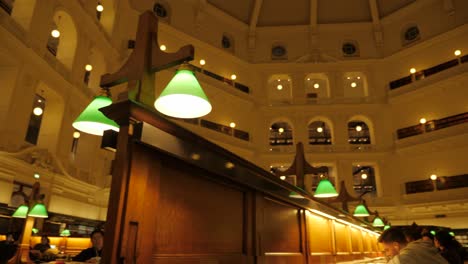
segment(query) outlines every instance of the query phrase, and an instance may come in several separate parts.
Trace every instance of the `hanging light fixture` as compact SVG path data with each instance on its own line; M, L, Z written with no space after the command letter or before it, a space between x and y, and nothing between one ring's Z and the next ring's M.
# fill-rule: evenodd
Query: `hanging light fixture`
M64 229L60 234L60 236L65 237L67 237L71 235L70 230L68 229Z
M40 230L36 228L32 228L32 232L33 234L37 234L39 231Z
M300 194L296 192L292 191L293 192L290 192L289 196L290 198L301 199L305 199L305 197Z
M355 209L353 215L353 216L358 217L368 217L370 215L369 212L364 204L365 203L360 203Z
M45 205L42 203L36 203L28 214L28 216L32 217L41 218L48 218L48 214Z
M19 206L13 214L12 217L19 218L25 218L27 217L27 213L29 209L29 207L28 206L23 204L24 205Z
M383 229L384 230L386 230L392 227L391 226L390 224L386 224Z
M102 89L101 95L96 96L93 101L89 104L73 123L73 127L78 130L90 134L102 136L105 130L110 130L119 131L119 126L112 120L106 117L99 109L107 106L113 103L112 102L108 90Z
M376 216L373 221L373 224L371 224L375 227L384 227L385 225L382 219L377 215Z
M195 77L195 75L188 64L186 62L177 70L175 75L162 92L154 104L155 108L160 112L168 116L179 118L196 118L204 116L211 112L212 107L206 95Z
M336 190L332 184L328 179L322 179L319 183L315 192L314 197L321 198L327 198L339 196Z

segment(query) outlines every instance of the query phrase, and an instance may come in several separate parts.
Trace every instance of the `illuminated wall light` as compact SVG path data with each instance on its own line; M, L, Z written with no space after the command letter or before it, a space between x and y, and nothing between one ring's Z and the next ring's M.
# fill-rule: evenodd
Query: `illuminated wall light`
M461 55L461 51L459 50L455 50L454 53L455 56L460 56Z
M424 118L422 118L419 120L420 124L424 124L428 121Z
M415 68L411 68L410 71L411 75L412 74L416 73L416 69Z
M352 78L348 76L347 79L350 80Z
M317 83L316 83L312 86L316 89L317 89L321 86Z
M88 64L85 65L85 70L89 72L92 71L93 68L92 65Z
M437 175L436 174L432 174L431 176L430 174L430 179L433 181L437 180Z
M326 217L327 218L334 220L337 219L337 218L328 214L327 214L315 209L310 209L312 213L313 212L315 214Z
M360 131L362 131L362 126L359 126L359 125L355 127L355 130L359 132Z
M236 123L232 122L228 125L232 128L235 128L236 127Z
M225 168L229 169L233 169L235 166L232 162L228 162L225 164Z
M39 116L43 114L43 109L40 107L35 107L33 110L33 114L37 116Z
M279 128L278 131L279 133L283 133L284 132L284 128Z
M357 86L357 83L356 82L352 82L350 85L352 86L350 87L354 87L353 88Z
M359 76L357 76L358 81L360 79L362 78Z
M279 82L282 80L278 79L276 80Z
M165 45L160 45L160 50L165 51L167 48Z
M277 90L282 90L283 88L284 87L280 84L277 85Z
M39 179L40 178L40 174L36 173L34 173L34 177L35 179Z
M281 176L280 177L281 180L285 180L286 178L287 177L283 175Z
M51 32L51 36L55 38L61 37L60 36L60 31L56 29L53 29Z
M203 59L202 59L199 61L200 65L205 65L206 63L207 62Z
M99 12L103 12L104 8L102 4L100 3L98 3L97 7L96 5L96 10Z
M80 132L76 131L73 133L73 138L77 139L80 138L81 135Z
M312 79L308 78L307 77L307 81L310 81Z
M231 77L232 80L236 80L237 78L238 77L234 74L232 74Z
M321 127L319 127L315 130L319 133L322 133L323 132L323 128Z
M368 176L366 173L362 173L364 174L361 174L361 178L365 180L366 178L367 180Z
M201 157L200 154L196 153L194 153L191 155L191 159L196 160L200 160Z

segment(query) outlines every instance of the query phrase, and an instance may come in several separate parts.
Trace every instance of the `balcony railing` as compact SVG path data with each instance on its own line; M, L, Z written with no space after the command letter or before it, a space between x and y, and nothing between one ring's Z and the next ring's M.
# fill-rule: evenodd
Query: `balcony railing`
M397 130L397 138L400 139L417 135L445 128L456 125L461 124L468 122L468 112L464 113L447 117L440 119L427 121L425 124L420 124L408 127L402 128Z
M434 182L430 179L417 181L407 182L405 184L406 194L409 194L425 192L431 192L437 190L446 190L460 188L468 187L468 174L462 174L464 175L438 177Z
M468 62L468 55L466 55L459 58L448 61L432 67L430 68L424 69L415 73L414 74L414 79L412 75L406 76L396 80L390 82L389 85L390 90L393 90L409 84L415 81L426 78L427 77L445 70L449 69L458 65L464 63Z
M190 119L183 119L173 118L173 119L196 125L207 128L226 135L232 136L239 139L246 141L250 141L250 136L248 132L241 130L237 129L210 121L203 119L198 118Z
M196 71L197 71L206 75L207 76L227 84L234 87L235 88L240 91L248 94L250 91L249 87L240 83L234 81L230 79L224 77L212 72L201 68L194 65L192 65Z

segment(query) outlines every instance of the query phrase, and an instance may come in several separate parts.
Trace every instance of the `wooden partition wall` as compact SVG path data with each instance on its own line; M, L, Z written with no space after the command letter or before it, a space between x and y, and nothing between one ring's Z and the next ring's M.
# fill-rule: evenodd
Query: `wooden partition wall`
M143 106L129 101L110 106L103 111L121 125L119 136L106 228L104 263L214 264L266 263L270 264L329 263L361 259L365 256L378 256L376 233L358 226L360 222L349 216L338 218L338 211L321 202L309 197L305 199L292 199L287 195L292 191L302 191L237 156L179 127Z

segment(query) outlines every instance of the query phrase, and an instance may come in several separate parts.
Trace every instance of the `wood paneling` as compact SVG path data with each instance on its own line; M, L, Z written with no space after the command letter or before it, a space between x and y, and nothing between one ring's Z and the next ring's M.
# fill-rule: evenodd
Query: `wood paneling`
M333 254L332 239L332 235L330 223L331 221L325 218L308 212L306 215L307 217L307 226L309 246L311 253L326 253Z
M336 248L336 252L346 252L346 253L350 252L349 243L349 237L347 228L348 227L343 224L335 222L335 234Z

